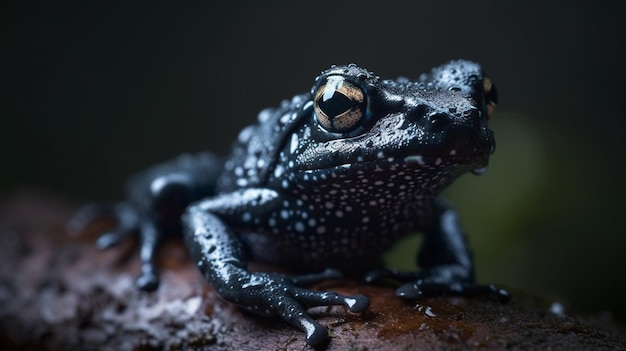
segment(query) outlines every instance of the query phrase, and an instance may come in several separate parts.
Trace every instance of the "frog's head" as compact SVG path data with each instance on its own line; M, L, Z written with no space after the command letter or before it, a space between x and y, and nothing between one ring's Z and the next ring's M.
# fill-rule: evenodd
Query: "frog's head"
M441 175L445 173L450 180L467 170L479 171L486 168L489 156L494 150L494 137L486 125L496 104L496 91L488 78L483 75L478 65L467 61L453 61L432 71L430 75L423 75L416 83L402 77L396 80L382 80L370 72L355 65L337 66L323 72L317 79L311 92L312 100L303 111L310 116L294 142L299 146L292 149L295 168L306 179L350 174L379 171L404 172L408 170Z

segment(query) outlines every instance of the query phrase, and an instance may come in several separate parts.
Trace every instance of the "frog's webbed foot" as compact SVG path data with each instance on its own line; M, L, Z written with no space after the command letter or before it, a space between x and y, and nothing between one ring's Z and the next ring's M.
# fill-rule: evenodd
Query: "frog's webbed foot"
M67 227L69 232L75 234L82 232L89 224L98 218L103 217L114 217L117 223L117 227L110 231L101 234L96 241L96 247L102 250L105 250L116 246L124 239L134 233L138 233L140 238L141 273L135 282L140 289L147 291L153 291L159 287L159 279L155 262L154 261L155 252L162 238L162 234L153 221L143 216L137 208L125 202L121 202L116 205L108 205L94 204L86 205L80 208L69 222Z
M326 328L314 320L307 312L308 307L341 305L356 313L365 311L369 306L369 299L361 295L352 296L326 291L312 291L302 287L328 279L338 278L342 275L333 269L319 273L291 277L283 274L256 272L248 272L247 267L247 249L241 239L226 223L235 215L239 217L253 205L259 210L265 206L267 211L282 203L282 199L276 191L270 189L250 188L239 190L213 198L207 198L190 206L182 217L183 235L192 257L198 264L199 268L214 289L222 298L244 309L264 316L277 316L306 334L306 342L310 345L321 345L329 336Z
M318 323L306 312L307 308L318 306L344 305L350 312L358 313L365 311L369 306L369 299L362 295L349 296L327 291L313 291L302 288L301 286L316 283L326 279L337 278L341 276L336 270L329 270L316 274L290 277L282 274L262 273L250 273L242 270L235 274L238 278L230 281L236 281L241 284L234 294L232 288L222 292L223 297L245 309L258 314L269 316L278 316L291 325L303 331L306 335L306 342L312 346L322 344L328 337L327 328Z
M469 297L486 296L497 300L503 302L510 300L510 292L492 285L486 285L476 284L466 277L465 268L455 265L446 265L444 266L438 266L418 272L410 272L388 269L382 269L371 271L365 275L365 280L369 283L379 282L385 280L392 280L402 283L396 290L396 295L408 299L419 299L424 297L447 296L456 296Z

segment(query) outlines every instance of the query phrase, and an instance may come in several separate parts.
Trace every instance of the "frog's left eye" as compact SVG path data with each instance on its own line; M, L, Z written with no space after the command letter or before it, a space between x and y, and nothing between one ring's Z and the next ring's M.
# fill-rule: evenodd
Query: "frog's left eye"
M487 107L486 105L487 114L487 118L490 119L493 115L495 111L498 100L497 90L489 77L485 75L483 78L483 92L485 96Z
M364 91L358 86L347 80L341 76L329 76L317 89L314 96L314 105L316 117L319 124L325 129L331 132L340 133L347 133L357 128L365 118L367 104Z

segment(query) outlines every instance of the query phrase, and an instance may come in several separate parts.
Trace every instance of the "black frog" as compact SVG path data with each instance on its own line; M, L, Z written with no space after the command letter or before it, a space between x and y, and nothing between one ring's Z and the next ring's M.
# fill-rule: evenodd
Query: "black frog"
M328 338L327 330L307 314L306 308L323 305L345 305L351 312L362 312L369 307L368 297L307 290L302 287L324 279L338 277L343 272L362 274L368 282L391 278L404 283L396 290L399 296L411 299L437 295L466 295L489 294L506 300L508 292L491 286L475 285L472 258L456 213L438 194L458 176L469 171L482 174L494 149L494 137L487 125L497 102L496 89L477 63L457 59L438 67L413 82L405 78L385 80L356 65L334 66L320 74L310 92L283 102L280 107L260 111L257 123L241 131L229 157L222 159L210 153L187 155L145 171L129 180L127 200L114 208L120 226L98 238L97 245L103 249L113 246L130 233L138 233L141 241L142 270L136 284L144 290L155 290L159 281L153 254L166 234L181 232L194 260L207 280L224 299L258 314L279 317L305 332L309 344L316 345ZM414 273L380 269L377 258L398 239L417 230L426 235L418 259L422 271ZM297 276L247 271L247 259L269 262L305 274ZM85 206L70 223L75 230L83 227L101 211Z

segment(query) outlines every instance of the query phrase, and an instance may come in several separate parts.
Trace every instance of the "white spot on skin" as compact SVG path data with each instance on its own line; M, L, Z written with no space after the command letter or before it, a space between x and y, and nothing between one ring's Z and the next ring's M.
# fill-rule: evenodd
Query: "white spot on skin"
M159 177L154 180L150 185L150 190L152 194L159 194L169 183L174 182L179 182L184 184L188 182L189 180L187 176L183 174L173 174L168 177Z
M241 131L238 136L238 140L239 142L244 144L248 143L248 142L254 133L254 126L249 126L241 130ZM261 114L259 114L259 119L261 116Z
M284 167L281 165L277 165L274 171L274 175L276 178L280 178L283 175L284 171Z
M264 123L269 120L270 116L271 118L272 113L271 109L264 109L259 113L257 118L260 123Z
M351 308L356 304L357 300L353 298L345 298L344 300L347 307Z
M415 162L419 164L420 165L424 165L425 163L422 156L420 155L412 155L404 158L404 161L408 163Z
M303 110L305 110L309 108L313 105L313 101L311 100L309 100L305 105L304 103Z
M305 225L301 222L297 222L295 225L295 230L299 232L304 232L305 230Z
M314 334L315 330L315 325L314 325L310 322L306 320L302 320L301 322L306 332L307 338Z
M292 153L293 154L297 149L299 145L298 135L295 133L291 135L290 149L290 153Z

